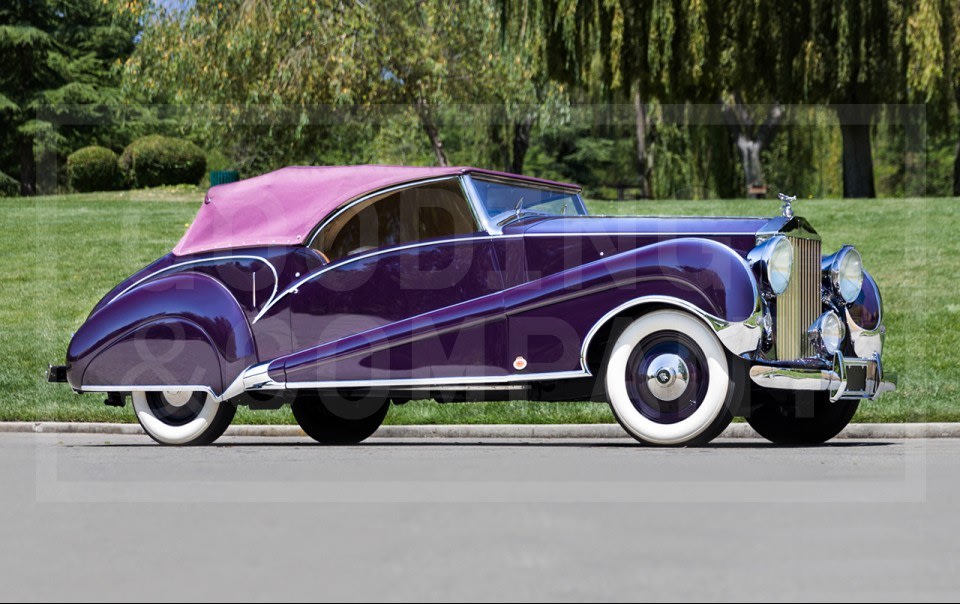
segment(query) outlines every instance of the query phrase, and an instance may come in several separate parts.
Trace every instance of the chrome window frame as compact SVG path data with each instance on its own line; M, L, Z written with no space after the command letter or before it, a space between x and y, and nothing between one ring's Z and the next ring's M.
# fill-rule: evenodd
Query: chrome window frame
M327 226L338 217L355 206L377 197L388 196L394 193L435 183L453 180L457 180L462 194L469 208L474 220L474 225L477 229L476 233L482 233L484 229L484 223L477 214L477 209L464 185L460 175L448 175L403 183L364 194L343 204L321 220L312 230L304 245L309 248L314 249L313 245L316 239ZM405 245L416 242L408 242L400 245Z
M502 227L494 221L493 217L489 217L474 182L476 180L499 183L514 186L572 194L579 200L585 215L589 215L585 204L580 194L581 188L571 188L538 183L534 184L524 180L490 175L476 177L471 174L465 174L460 176L462 187L467 193L468 200L473 207L473 213L488 234L493 235L503 235Z

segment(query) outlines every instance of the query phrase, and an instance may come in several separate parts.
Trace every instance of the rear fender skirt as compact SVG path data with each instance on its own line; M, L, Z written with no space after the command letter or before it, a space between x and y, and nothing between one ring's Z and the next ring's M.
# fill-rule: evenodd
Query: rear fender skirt
M193 384L219 391L236 379L245 368L258 361L257 349L247 318L232 294L217 279L198 273L178 273L146 282L130 289L90 316L73 337L67 353L69 383L77 390L101 391L108 387L144 385L148 375L162 381L154 386ZM148 365L154 366L149 371L143 368Z

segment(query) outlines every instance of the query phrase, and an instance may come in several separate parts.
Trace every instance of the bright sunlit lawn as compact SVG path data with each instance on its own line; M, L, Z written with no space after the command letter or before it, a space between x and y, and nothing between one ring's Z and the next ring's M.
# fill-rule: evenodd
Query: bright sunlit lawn
M47 363L61 363L71 334L83 321L96 301L118 282L171 249L193 217L202 197L202 191L141 191L0 200L2 216L0 306L0 421L135 421L130 407L118 409L102 405L103 395L76 395L63 384L46 384L44 374ZM797 213L808 218L824 239L824 250L833 250L843 243L854 243L863 254L865 266L878 279L884 297L887 332L884 367L900 374L899 392L860 406L858 421L960 421L960 298L955 278L960 262L960 199L884 199L880 200L801 200L795 205ZM497 403L444 405L423 401L391 408L387 424L612 422L607 406L594 403ZM592 213L627 214L774 215L779 205L773 201L590 202ZM237 423L293 423L289 410L253 412L241 407Z

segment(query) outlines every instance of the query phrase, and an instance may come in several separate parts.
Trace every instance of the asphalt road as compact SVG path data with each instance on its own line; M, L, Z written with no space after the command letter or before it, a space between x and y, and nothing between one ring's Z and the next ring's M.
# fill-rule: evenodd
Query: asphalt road
M775 448L759 441L727 440L706 448L672 450L634 447L629 441L530 441L374 440L361 447L321 448L304 439L228 438L218 447L195 449L160 448L144 437L47 434L0 434L0 600L135 600L152 599L466 600L733 599L760 600L957 600L960 589L960 439L843 441L819 448Z

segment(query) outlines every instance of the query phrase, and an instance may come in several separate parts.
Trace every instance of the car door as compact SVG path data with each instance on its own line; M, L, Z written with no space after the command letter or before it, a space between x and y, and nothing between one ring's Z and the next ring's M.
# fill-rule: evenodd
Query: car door
M330 262L314 272L297 288L290 306L294 349L303 351L288 358L285 365L287 383L326 383L336 381L420 380L490 375L501 368L505 327L502 302L503 283L489 236L480 230L456 177L413 186L352 203L338 211L319 230L311 245Z

